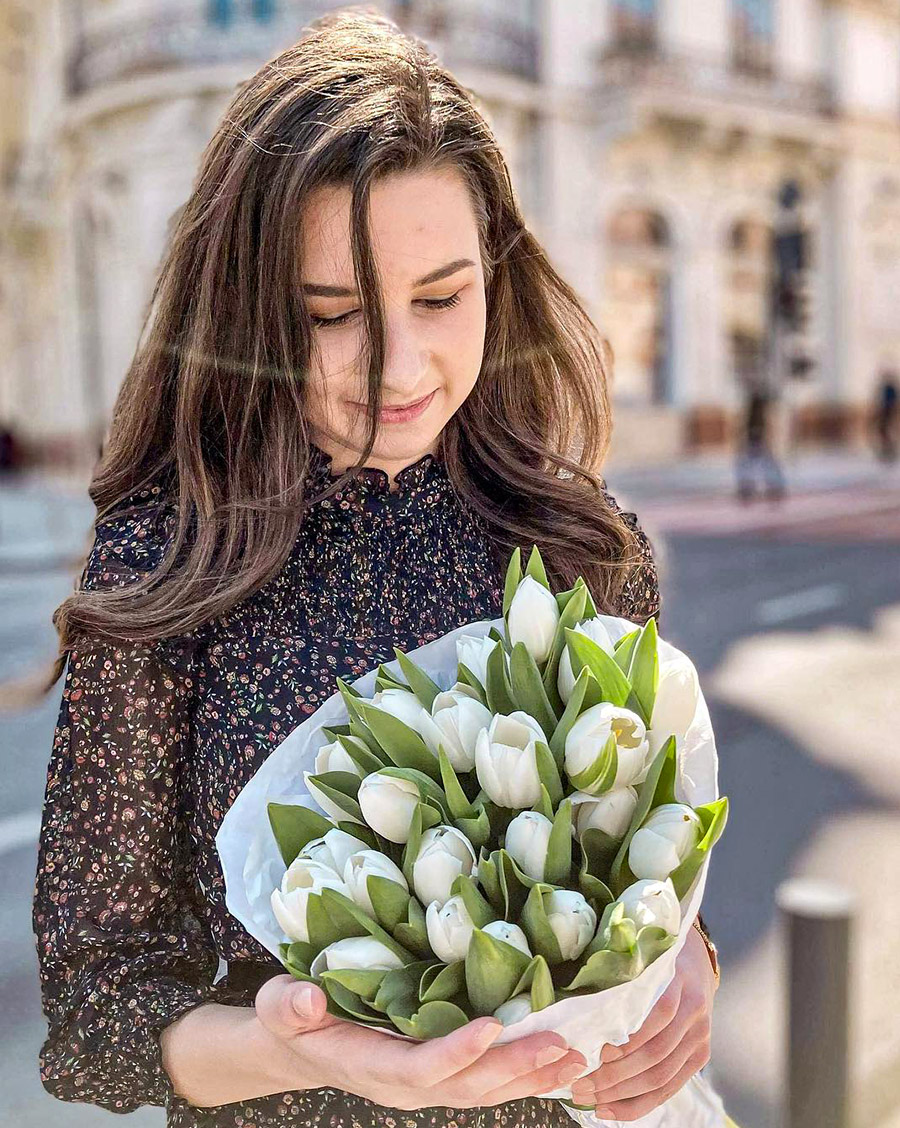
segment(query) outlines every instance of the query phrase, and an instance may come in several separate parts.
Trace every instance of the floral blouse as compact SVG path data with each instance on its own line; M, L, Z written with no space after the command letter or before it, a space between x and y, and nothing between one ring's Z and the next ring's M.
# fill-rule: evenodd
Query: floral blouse
M33 921L47 1034L39 1055L40 1080L51 1095L125 1113L145 1104L166 1106L169 1128L318 1126L329 1128L572 1125L561 1104L536 1097L482 1109L398 1111L331 1088L286 1092L211 1108L195 1108L177 1095L161 1062L160 1031L189 1009L210 1001L252 1007L254 998L217 979L219 962L272 959L229 913L214 839L225 812L271 751L335 691L337 676L352 680L394 657L394 644L408 652L465 623L501 615L503 585L483 523L456 493L442 460L428 453L400 472L395 492L384 470L367 467L334 495L310 506L291 555L277 576L223 616L188 634L150 644L98 643L70 651L49 763L33 903ZM165 550L174 514L158 485L132 495L133 510L100 522L81 582L84 589L121 586L155 567ZM659 589L650 544L633 514L625 514L642 543L642 561L631 574L618 613L640 623L659 610ZM314 447L308 486L313 496L335 478L328 455Z

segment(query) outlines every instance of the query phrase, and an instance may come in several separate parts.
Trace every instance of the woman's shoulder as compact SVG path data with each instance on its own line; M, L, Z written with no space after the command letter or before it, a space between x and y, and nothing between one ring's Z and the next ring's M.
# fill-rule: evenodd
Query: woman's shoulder
M136 489L114 506L111 511L96 519L93 528L93 539L82 575L80 589L89 591L123 587L135 582L158 567L172 542L177 516L177 510L168 492L158 483Z

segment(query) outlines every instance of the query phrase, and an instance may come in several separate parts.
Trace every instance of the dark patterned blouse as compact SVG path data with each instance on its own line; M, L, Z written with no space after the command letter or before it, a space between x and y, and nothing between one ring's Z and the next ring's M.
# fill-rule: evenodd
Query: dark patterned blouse
M561 1104L536 1097L482 1109L398 1111L331 1088L289 1092L201 1110L177 1096L161 1061L159 1032L186 1011L208 1001L252 1007L255 993L215 981L221 961L273 960L229 913L214 838L226 810L272 750L335 691L338 675L350 680L395 657L393 646L410 651L465 623L500 616L503 584L481 521L455 492L443 462L429 453L400 472L394 492L384 471L367 467L336 494L311 505L289 560L276 577L217 620L191 633L152 644L97 644L70 651L48 773L33 911L44 1013L50 1027L39 1058L41 1082L53 1096L125 1113L145 1104L166 1106L169 1127L340 1128L515 1125L572 1126ZM133 495L138 509L100 523L81 583L85 590L123 585L155 567L165 550L173 513L156 485ZM625 515L642 542L642 561L631 574L619 613L642 624L660 605L651 545L632 514ZM318 492L335 478L329 457L315 447L308 489Z

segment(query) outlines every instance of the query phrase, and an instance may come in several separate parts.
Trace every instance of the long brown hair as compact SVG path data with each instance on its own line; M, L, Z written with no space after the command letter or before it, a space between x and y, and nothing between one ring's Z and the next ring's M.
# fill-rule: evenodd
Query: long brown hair
M442 432L439 452L459 493L487 523L500 562L515 548L539 544L550 580L562 589L583 574L601 611L616 612L616 599L639 555L635 535L604 496L599 475L611 430L604 345L573 289L559 276L523 220L503 156L472 96L423 44L376 11L354 7L321 17L302 38L240 86L203 155L191 194L175 219L136 353L118 394L105 446L88 489L100 521L117 511L132 493L160 481L177 515L172 539L158 568L123 588L73 592L54 612L59 648L48 691L63 672L67 651L83 638L147 642L188 632L221 615L277 574L292 549L309 498L303 497L312 441L304 418L304 387L313 334L299 283L297 220L311 191L326 185L346 185L352 192L352 251L366 329L370 422L364 465L376 437L384 343L383 314L367 227L370 185L386 173L451 167L464 175L478 222L487 301L487 325L482 368L474 389Z

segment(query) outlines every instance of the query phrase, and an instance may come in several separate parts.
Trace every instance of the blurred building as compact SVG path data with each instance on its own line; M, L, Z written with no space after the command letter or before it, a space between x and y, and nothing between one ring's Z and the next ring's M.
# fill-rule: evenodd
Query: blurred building
M659 460L691 447L728 442L748 387L765 379L790 403L795 437L858 442L879 369L900 361L900 1L884 0L386 0L378 6L427 40L480 98L508 155L526 216L609 339L615 356L616 452L619 458ZM309 0L0 0L0 424L11 424L34 461L75 466L96 455L119 383L134 352L171 217L189 192L199 156L235 86L333 2ZM808 314L798 345L812 362L803 379L792 378L770 335L777 199L787 181L799 190L797 217L809 244L802 291Z

